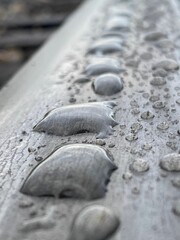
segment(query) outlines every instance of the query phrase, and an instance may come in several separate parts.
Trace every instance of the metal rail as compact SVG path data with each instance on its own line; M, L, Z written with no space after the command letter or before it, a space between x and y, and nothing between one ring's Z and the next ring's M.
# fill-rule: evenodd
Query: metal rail
M173 1L143 0L119 1L90 0L83 4L63 26L0 92L0 186L0 239L5 240L38 239L76 239L89 239L102 240L108 238L116 240L120 239L157 240L180 240L180 234L179 226L180 220L180 190L179 122L180 112L179 62L178 34L179 28L178 12ZM62 157L63 146L69 144L76 144L98 146L104 167L98 169L98 164L89 162L89 158L94 162L93 155L96 148L87 156L87 163L80 153L83 166L79 165L79 169L87 168L89 180L88 197L77 198L75 193L68 189L59 195L67 198L40 197L25 185L30 174L38 172L37 164L41 167L43 163L47 163L42 173L44 182L36 176L38 186L46 182L46 176L55 170L51 164L53 157L52 152L59 148L55 153ZM48 114L43 125L37 125L46 113L55 108L59 108L62 112L56 124L64 124L64 128L60 125L65 136L48 135L39 130L49 131ZM109 163L118 167L113 173L107 186L107 191L104 196L100 195L97 190L92 191L93 181L99 178L99 182L105 179L101 171L107 168L107 156ZM66 110L65 106L70 105L75 106L82 103L86 105L87 117L83 117L83 121L88 123L88 134L84 125L78 125L76 117L77 113L72 107L68 115L63 115ZM106 72L111 72L112 82L118 89L118 93L113 94L114 88L105 87L106 96L101 93L102 81L100 72ZM92 215L88 215L86 209L87 218L83 219L81 214L77 216L78 212L90 205L100 205L91 209ZM115 131L109 136L110 131L102 131L111 124ZM111 103L107 106L100 102L116 100L117 107ZM87 178L83 175L80 186L86 186ZM115 121L109 120L112 110L115 114ZM97 191L100 197L94 200L92 196ZM67 125L74 118L74 125L70 125L70 131ZM105 153L103 149L108 150L108 154L104 160ZM63 122L63 116L67 116L67 122ZM77 109L83 113L81 104ZM102 121L94 117L97 113ZM56 126L50 133L56 133ZM96 139L97 136L106 137L103 139ZM39 132L32 130L34 125ZM92 231L86 228L91 224ZM21 192L32 193L27 196ZM100 219L102 212L105 220ZM71 157L75 160L76 152ZM99 61L104 63L97 67ZM76 131L80 134L70 135ZM58 185L57 180L52 187ZM58 164L56 169L62 169ZM95 165L98 170L91 168ZM48 190L43 188L39 192ZM72 159L67 158L70 164ZM93 113L88 110L93 108ZM68 176L63 176L66 181ZM86 158L86 150L83 154ZM114 163L110 162L114 157ZM99 215L99 221L95 223ZM67 199L68 194L72 197ZM94 101L99 103L93 105ZM109 80L104 83L109 84ZM122 84L117 86L117 82Z

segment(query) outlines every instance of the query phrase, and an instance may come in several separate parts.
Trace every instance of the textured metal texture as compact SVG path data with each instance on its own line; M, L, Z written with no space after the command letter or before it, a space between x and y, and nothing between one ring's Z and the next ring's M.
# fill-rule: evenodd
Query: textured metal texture
M180 163L179 150L180 127L179 123L180 115L179 58L180 37L179 32L180 25L179 18L179 2L174 0L151 0L131 0L127 1L111 0L93 0L85 2L67 22L0 92L0 221L0 240L36 240L43 239L64 240L69 239L73 223L73 232L84 240L88 240L90 236L94 236L92 232L98 230L95 240L107 239L116 240L122 239L127 240L131 239L144 240L180 240L180 188ZM98 145L110 151L118 168L112 175L104 197L94 200L71 198L36 197L22 194L20 190L24 182L37 164L45 159L59 147L76 143ZM62 136L50 135L33 131L33 127L41 120L46 113L55 108L83 103L109 101L114 100L117 104L114 108L116 125L113 134L104 139L97 139L94 133L83 132L70 136ZM121 71L116 73L123 82L123 89L114 95L98 95L94 90L93 83L96 77L87 74L86 70L89 65L104 57L113 59L119 63ZM115 39L106 45L101 42L96 52L88 51L100 40L105 39L109 35ZM125 20L122 25L116 25L117 21L111 18L120 15L128 18L128 25ZM101 206L92 208L89 216L87 207L92 204ZM97 219L101 219L94 224L87 219ZM122 39L122 45L117 41L117 37ZM113 32L108 30L112 27L116 28ZM101 216L105 216L105 226ZM95 168L92 174L99 172ZM108 68L111 70L111 60ZM97 213L97 218L92 214ZM78 231L82 230L82 236ZM81 214L77 216L80 210Z

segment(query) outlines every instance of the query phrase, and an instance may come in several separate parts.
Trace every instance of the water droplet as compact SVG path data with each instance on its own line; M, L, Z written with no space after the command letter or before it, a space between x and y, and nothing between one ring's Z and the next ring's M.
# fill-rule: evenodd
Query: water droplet
M169 128L169 124L166 122L161 122L163 123L159 123L157 126L157 129L162 130L167 130Z
M40 230L42 229L44 230L49 229L54 227L56 223L55 222L54 216L55 214L55 209L56 208L52 207L48 210L48 213L44 216L35 218L28 220L25 221L22 226L21 231L26 232L31 232L36 230Z
M151 96L149 100L152 102L160 101L158 100L160 99L159 96Z
M93 63L87 66L87 67L85 71L85 72L88 76L92 76L101 74L106 73L118 73L122 71L122 68L121 70L119 62L114 59L110 59L104 58L105 59L100 59Z
M145 52L140 55L141 59L147 61L152 59L153 57L153 55L152 54L148 52Z
M113 127L117 125L117 122L113 118L113 113L112 109L116 104L113 102L107 101L109 102L89 103L81 104L65 106L63 107L57 108L47 113L43 119L34 127L34 131L43 132L60 136L66 136L75 135L75 134L88 132L93 133L98 133L97 138L105 138L109 135L113 134Z
M107 143L102 139L97 139L96 142L96 144L100 146L103 146Z
M162 102L162 101L158 101L153 104L153 108L157 109L161 109L165 107L165 103Z
M136 100L132 100L131 102L130 100L130 105L133 107L139 107L139 106Z
M146 41L157 41L163 38L166 38L167 36L165 33L156 31L157 32L151 32L147 34L146 35L144 38Z
M125 37L118 31L107 31L105 30L102 35L103 38L110 37L118 37L122 39L123 38Z
M156 86L161 86L165 84L166 84L166 80L164 78L160 77L154 77L150 82L151 85Z
M122 41L121 39L116 37L116 38L110 37L112 38L108 37L110 38L105 38L100 40L93 44L89 50L89 53L110 53L120 51L122 51Z
M147 150L145 151L150 150L152 149L152 145L148 143L146 143L142 145L142 149Z
M135 141L139 138L134 134L131 133L129 134L125 137L126 140L130 142Z
M115 144L113 143L111 143L107 146L110 148L116 147L115 146Z
M106 191L106 186L109 180L112 173L117 167L113 162L113 158L111 154L100 147L95 145L85 144L72 144L61 147L57 150L48 157L36 167L34 169L29 175L21 189L21 192L28 195L37 196L48 196L63 197L80 198L91 199L100 198L104 196Z
M119 220L113 212L108 208L103 206L97 205L93 205L85 208L80 211L75 218L72 225L71 231L70 240L104 240L109 239L109 238L118 228L120 224Z
M35 203L30 200L23 200L19 205L20 208L28 208L33 206L34 204Z
M143 112L141 115L141 118L145 120L152 119L154 118L154 114L149 111L145 111L147 112Z
M146 160L142 159L138 158L140 159L137 159L134 161L133 162L130 166L130 170L134 171L139 173L144 172L149 170L149 164Z
M156 43L157 48L158 47L164 49L172 49L174 47L173 42L167 39L164 39L159 41Z
M173 207L172 210L175 215L180 217L180 200L179 200L175 202Z
M176 101L177 104L180 105L180 99L179 97Z
M152 66L152 69L155 70L159 68L163 69L167 71L178 70L179 68L179 66L177 62L173 60L169 59L165 60L163 60L156 63Z
M157 69L153 72L153 76L155 77L159 77L158 76L163 78L167 76L168 74L169 73L165 70L160 68L158 69Z
M93 84L93 87L95 91L97 94L109 96L115 94L119 92L123 89L123 83L119 76L112 74L105 74L96 78Z
M180 178L175 178L171 180L173 186L178 187L176 188L180 188Z
M110 18L106 24L105 28L107 29L105 30L116 30L114 31L118 30L119 32L119 30L123 31L121 30L129 31L129 20L127 18L118 16L116 17L112 17L111 20Z
M162 158L160 161L160 167L165 170L170 171L180 171L180 154L175 153L171 153L171 154L166 155L163 157Z
M132 193L135 194L140 194L140 192L139 188L135 187L132 189Z
M166 142L166 146L167 146L173 150L174 151L176 151L178 148L176 143L174 142Z
M132 179L133 176L132 175L130 172L125 172L127 173L124 173L122 177L123 177L124 180L128 180Z
M131 126L131 132L135 134L144 127L139 123L133 123Z
M113 15L116 16L122 16L127 17L129 18L132 14L130 10L126 8L123 8L121 4L120 7L118 4L117 6L113 6L109 8L109 14L113 16Z
M80 83L81 84L86 83L90 81L90 80L91 79L86 76L82 76L84 75L80 76L75 80L75 83Z
M133 108L131 111L132 114L135 115L139 114L140 112L139 108Z

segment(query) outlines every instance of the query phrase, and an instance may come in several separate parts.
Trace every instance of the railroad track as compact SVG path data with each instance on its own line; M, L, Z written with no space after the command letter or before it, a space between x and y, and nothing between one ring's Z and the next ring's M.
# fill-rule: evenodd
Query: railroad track
M91 0L84 3L68 21L6 86L0 93L0 117L1 121L0 148L0 181L1 185L0 204L0 239L5 240L26 239L81 240L129 239L180 240L179 224L180 220L180 149L179 145L180 129L179 125L180 109L179 65L179 11L177 1L158 0L118 1Z

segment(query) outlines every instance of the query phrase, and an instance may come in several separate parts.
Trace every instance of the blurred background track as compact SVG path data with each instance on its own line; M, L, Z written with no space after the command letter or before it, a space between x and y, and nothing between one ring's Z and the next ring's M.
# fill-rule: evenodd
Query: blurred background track
M65 21L68 16L83 0L0 0L0 89L11 77L32 54L38 47L42 45L45 40L53 33L55 29L61 25Z

